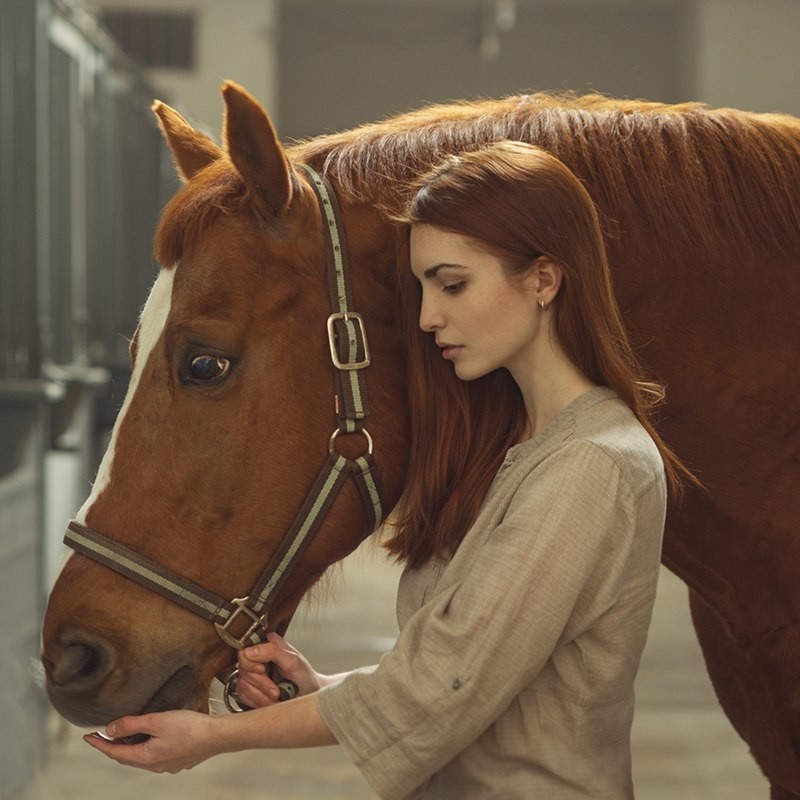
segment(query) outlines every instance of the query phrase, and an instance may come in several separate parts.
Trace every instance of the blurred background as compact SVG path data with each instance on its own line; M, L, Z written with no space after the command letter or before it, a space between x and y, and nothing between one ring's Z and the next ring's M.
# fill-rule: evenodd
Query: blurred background
M220 82L234 78L262 101L285 141L353 126L436 101L544 90L598 91L611 95L671 102L691 100L752 110L800 114L800 0L224 0L0 0L0 622L0 800L123 797L153 790L168 798L223 796L226 787L242 797L371 797L356 771L332 749L311 756L261 755L223 763L224 778L208 768L156 784L103 762L80 743L76 733L52 718L34 676L41 616L57 562L65 523L83 502L127 383L127 341L156 270L149 249L158 211L178 185L149 107L155 97L165 100L217 139L220 135ZM715 704L691 630L682 586L666 573L640 681L635 747L639 797L742 798L766 796L766 785ZM318 608L296 627L298 640L333 671L377 657L393 637L392 598L397 573L372 552L347 564L337 601Z

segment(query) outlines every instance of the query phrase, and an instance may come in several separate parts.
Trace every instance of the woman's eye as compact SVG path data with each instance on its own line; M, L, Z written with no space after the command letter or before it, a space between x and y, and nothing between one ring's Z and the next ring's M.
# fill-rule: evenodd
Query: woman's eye
M230 370L231 362L227 359L209 355L201 355L195 357L191 360L189 373L192 380L205 382L218 380L226 376Z
M442 292L452 294L458 293L464 286L464 282L460 281L452 284L444 285L442 288Z

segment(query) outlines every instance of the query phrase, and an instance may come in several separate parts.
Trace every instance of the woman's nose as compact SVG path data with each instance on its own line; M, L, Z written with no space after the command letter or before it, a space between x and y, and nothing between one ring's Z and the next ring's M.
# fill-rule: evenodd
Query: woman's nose
M419 327L425 332L432 332L439 329L443 326L443 319L441 314L429 300L423 299L421 306L419 318Z

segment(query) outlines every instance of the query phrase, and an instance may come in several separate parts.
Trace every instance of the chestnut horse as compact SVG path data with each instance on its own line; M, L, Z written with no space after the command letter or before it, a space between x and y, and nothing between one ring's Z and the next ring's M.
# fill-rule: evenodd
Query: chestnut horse
M706 485L670 505L663 561L688 584L695 627L721 704L773 786L774 798L800 797L800 535L800 363L800 121L790 117L679 105L540 94L432 107L283 149L264 110L242 88L226 83L225 147L221 149L162 103L154 106L185 185L165 208L154 247L161 268L131 346L133 377L92 492L75 519L73 548L54 587L44 623L43 657L51 700L62 715L81 725L100 725L121 714L173 707L206 708L209 684L235 661L226 620L237 616L233 645L282 625L328 566L351 552L401 495L407 452L406 372L395 298L407 268L393 214L404 204L412 178L447 154L502 138L535 142L557 155L584 180L601 213L619 303L635 347L650 376L668 386L659 424L663 436ZM241 611L266 564L280 562L286 539L318 478L319 466L331 457L347 464L339 493L328 497L314 530L262 607ZM215 628L200 612L153 585L173 581L228 602ZM349 308L332 312L326 265L336 247L349 251ZM162 566L167 576L130 580L90 548L113 549L118 542L130 563ZM341 380L357 375L370 407L343 428ZM368 459L380 491L380 510L365 504L352 465ZM356 362L332 365L342 336L355 342ZM325 331L328 318L349 323L349 333ZM340 230L328 210L339 202Z

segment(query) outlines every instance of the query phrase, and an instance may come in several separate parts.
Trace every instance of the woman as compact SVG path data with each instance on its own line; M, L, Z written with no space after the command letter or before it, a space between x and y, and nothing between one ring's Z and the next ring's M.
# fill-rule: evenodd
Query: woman
M407 211L411 272L403 293L420 330L409 333L413 433L410 480L387 548L406 564L398 595L399 639L377 667L340 676L322 676L279 636L241 653L239 697L255 711L220 718L179 711L120 720L108 727L109 735L152 734L144 745L115 745L87 736L94 745L119 761L160 771L179 771L222 751L341 743L382 798L632 798L629 737L633 711L633 685L655 598L668 483L675 489L687 472L657 436L647 412L659 389L641 380L616 307L596 212L582 184L560 161L534 146L504 141L449 159L422 179ZM264 672L268 661L299 685L300 698L276 705L277 688Z

